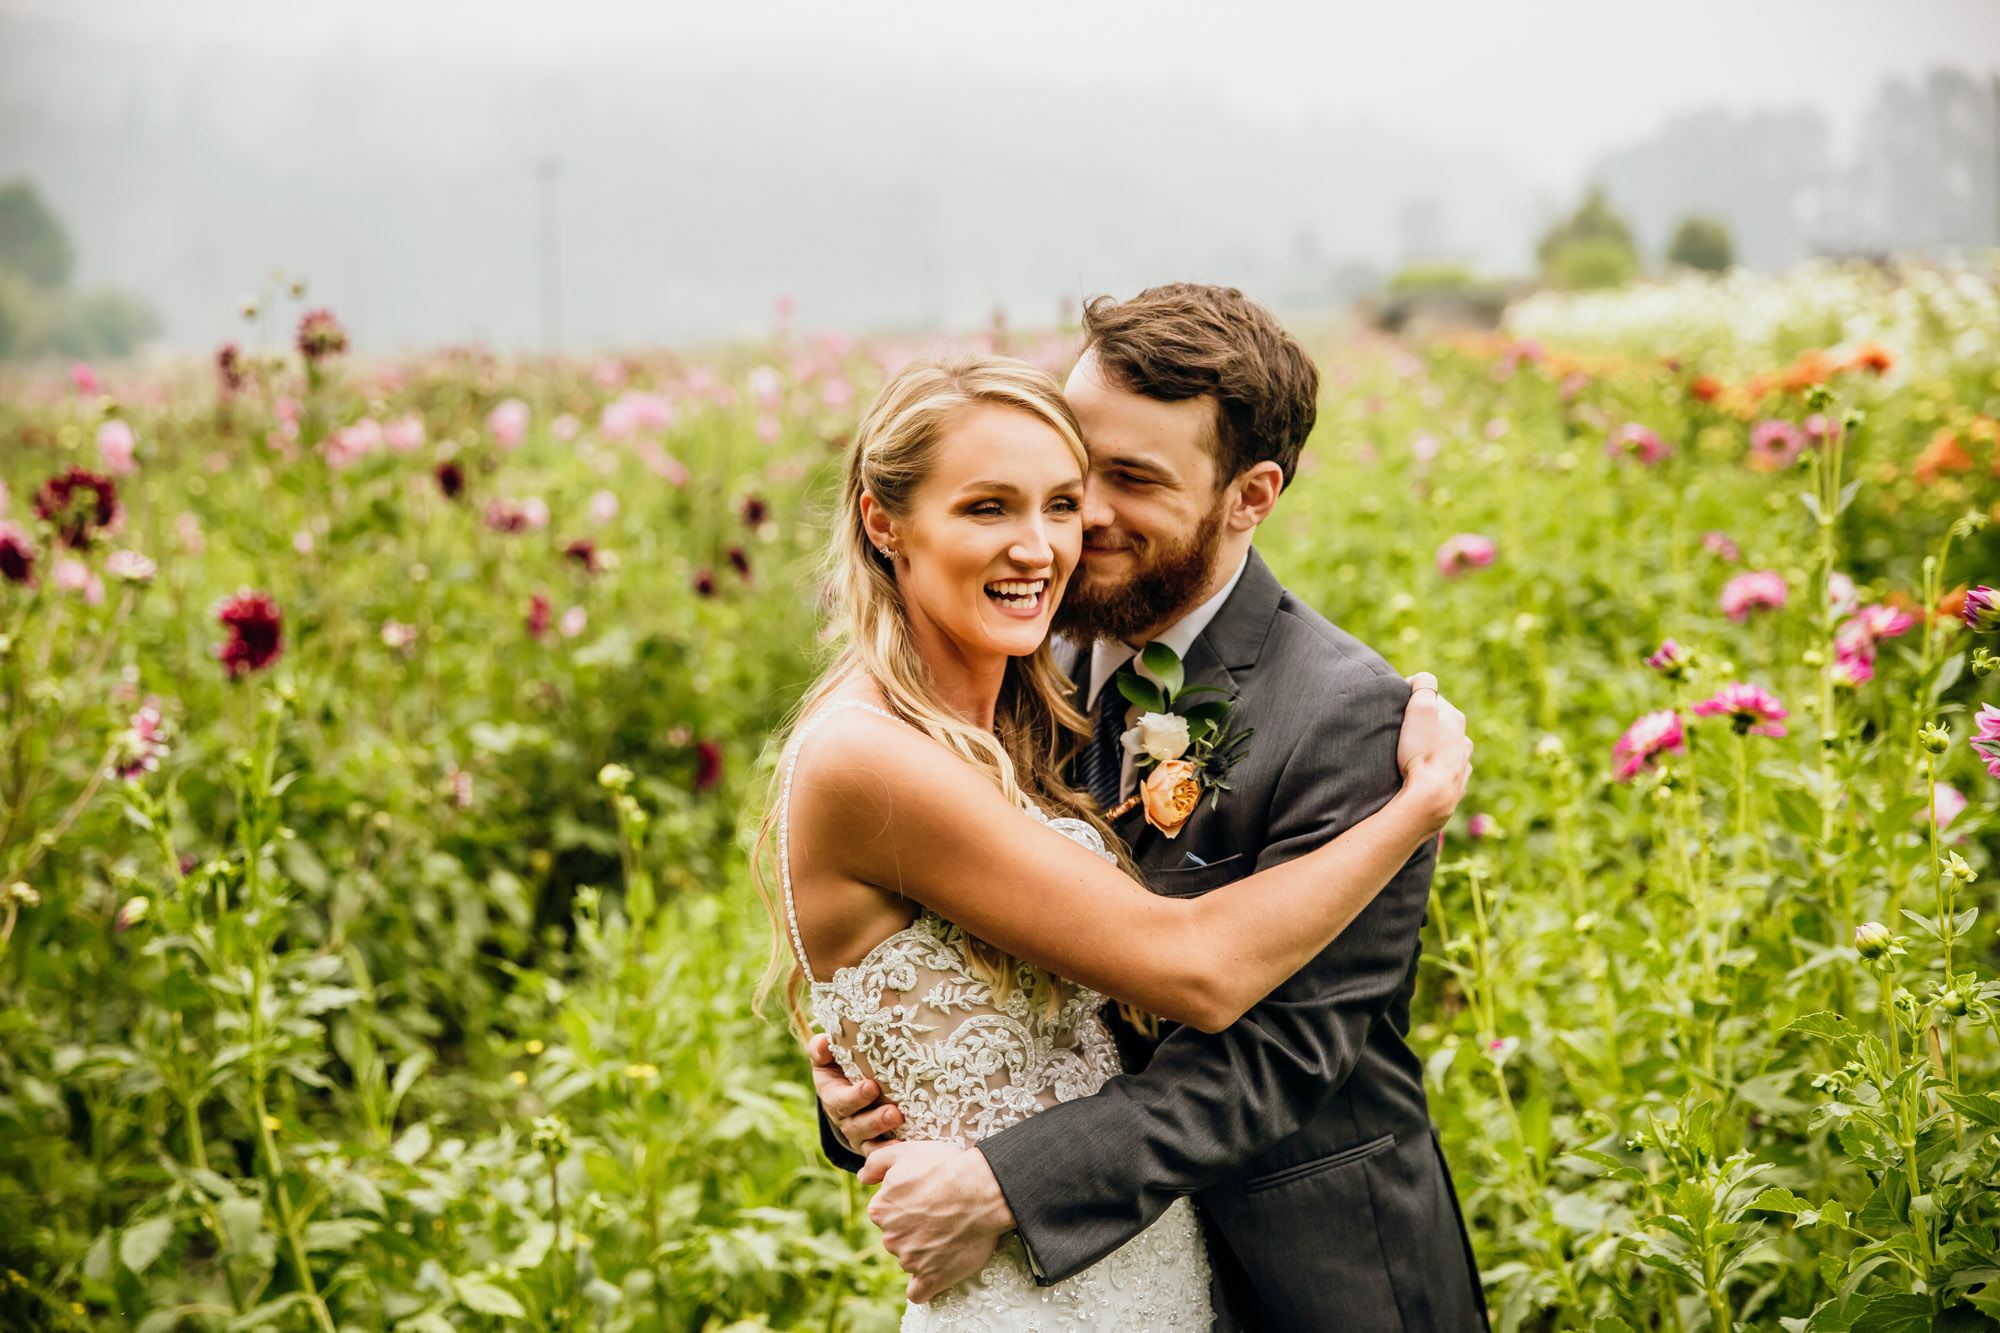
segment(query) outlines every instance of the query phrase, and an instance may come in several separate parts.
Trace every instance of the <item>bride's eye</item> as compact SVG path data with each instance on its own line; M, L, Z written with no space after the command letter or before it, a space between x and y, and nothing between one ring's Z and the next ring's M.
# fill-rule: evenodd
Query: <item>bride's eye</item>
M1077 513L1080 509L1080 502L1074 497L1064 496L1055 498L1051 503L1051 508L1055 511L1061 513Z

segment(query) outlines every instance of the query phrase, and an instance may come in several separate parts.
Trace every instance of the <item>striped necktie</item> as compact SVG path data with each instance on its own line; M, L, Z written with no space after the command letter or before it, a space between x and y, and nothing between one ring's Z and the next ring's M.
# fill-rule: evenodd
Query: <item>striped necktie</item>
M1107 681L1099 694L1094 712L1092 741L1078 754L1076 765L1080 786L1097 801L1101 810L1110 810L1120 799L1123 753L1122 736L1126 711L1124 699L1112 681Z

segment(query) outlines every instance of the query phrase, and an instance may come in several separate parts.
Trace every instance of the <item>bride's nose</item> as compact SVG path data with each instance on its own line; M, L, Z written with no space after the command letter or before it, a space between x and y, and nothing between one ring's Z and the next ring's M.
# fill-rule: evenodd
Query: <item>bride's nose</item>
M1041 567L1052 563L1054 554L1043 519L1037 515L1026 520L1016 533L1007 553L1010 559L1024 566Z

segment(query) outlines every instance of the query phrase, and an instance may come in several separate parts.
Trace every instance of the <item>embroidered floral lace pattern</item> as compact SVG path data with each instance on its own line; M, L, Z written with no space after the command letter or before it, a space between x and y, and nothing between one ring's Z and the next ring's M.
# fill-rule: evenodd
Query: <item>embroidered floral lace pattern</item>
M810 986L814 1021L831 1039L835 1057L850 1078L873 1077L905 1114L902 1136L969 1146L1051 1105L1093 1093L1118 1071L1116 1048L1098 1013L1104 997L1085 988L1061 985L1054 1005L1029 1000L1025 983L1001 1003L969 969L962 930L926 909L909 926L877 944L862 961ZM1210 1325L1209 1269L1191 1204L1184 1198L1171 1206L1149 1229L1089 1269L1050 1287L1036 1287L1021 1240L1011 1233L978 1275L924 1304L907 1307L902 1333L1141 1333L1145 1330L1207 1329ZM855 707L890 716L855 700L829 706L800 730L785 769L778 834L782 882L793 946L811 977L793 905L789 853L789 794L796 758L810 732L836 708ZM1096 830L1084 821L1031 812L1031 817L1113 861Z

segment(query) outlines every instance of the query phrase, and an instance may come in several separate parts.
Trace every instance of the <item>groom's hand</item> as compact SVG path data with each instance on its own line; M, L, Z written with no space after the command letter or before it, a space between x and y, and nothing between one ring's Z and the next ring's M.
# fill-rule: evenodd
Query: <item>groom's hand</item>
M828 1036L814 1033L806 1046L812 1063L815 1091L836 1133L851 1151L866 1156L879 1147L893 1141L889 1136L904 1123L901 1111L895 1104L881 1100L879 1087L871 1080L849 1081L834 1059Z
M864 1183L883 1184L868 1206L868 1216L882 1230L884 1246L911 1276L907 1294L911 1302L922 1303L980 1271L1005 1232L1014 1228L1014 1219L989 1165L980 1151L934 1142L899 1142L872 1151L858 1178Z

